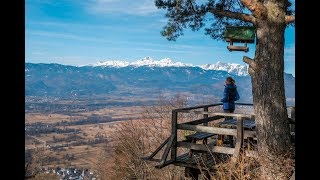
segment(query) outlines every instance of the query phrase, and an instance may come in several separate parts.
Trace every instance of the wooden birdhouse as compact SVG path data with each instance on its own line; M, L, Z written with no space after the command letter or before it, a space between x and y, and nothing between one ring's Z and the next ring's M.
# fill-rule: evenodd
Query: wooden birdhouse
M225 31L224 33L224 37L227 43L228 42L229 42L229 46L228 44L227 48L230 51L242 51L247 52L249 51L249 47L247 47L247 43L254 43L255 35L255 27L251 26L227 26ZM234 43L244 43L244 45L242 46L236 46L232 44Z

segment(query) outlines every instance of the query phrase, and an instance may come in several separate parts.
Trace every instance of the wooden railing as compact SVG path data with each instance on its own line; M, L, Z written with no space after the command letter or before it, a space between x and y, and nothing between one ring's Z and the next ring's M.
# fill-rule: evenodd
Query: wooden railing
M177 147L192 149L193 150L207 151L219 153L229 154L234 155L231 157L235 160L239 156L241 148L242 148L244 139L250 138L251 139L256 138L256 131L248 130L244 130L243 121L246 119L255 120L255 114L241 113L230 113L214 112L210 113L211 116L209 117L209 108L222 105L222 103L218 103L214 104L204 105L199 106L182 108L172 110L172 126L171 133L170 137L163 142L149 157L142 158L146 160L156 161L160 163L155 167L161 168L173 163L177 160ZM219 135L231 135L236 137L236 143L235 148L218 146L214 144L198 144L182 141L178 141L177 134L177 130L190 130L198 132L209 133L213 133ZM223 128L219 127L209 127L207 123L226 117L232 117L237 119L237 124L236 129ZM178 123L178 113L188 113L203 114L203 118L191 121L190 122ZM152 158L165 146L166 146L162 155L161 159L156 159ZM287 107L291 109L291 115L289 119L290 123L294 124L294 107ZM251 151L246 153L246 155L256 157L256 151ZM236 105L247 106L253 106L253 104L243 103L236 103ZM171 151L170 160L167 161L167 158Z

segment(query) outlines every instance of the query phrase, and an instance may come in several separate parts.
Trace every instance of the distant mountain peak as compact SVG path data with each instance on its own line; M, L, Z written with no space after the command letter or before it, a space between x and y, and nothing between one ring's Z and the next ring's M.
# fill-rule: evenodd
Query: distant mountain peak
M129 65L129 62L117 60L113 60L109 61L100 61L92 65L89 66L103 66L118 67L124 67Z
M129 63L131 62L115 60L100 61L97 63L89 65L87 66L103 66L118 67L118 68L130 66L140 67L141 66L160 67L185 67L189 66L193 67L193 65L191 64L187 64L180 62L175 62L169 58L165 58L160 60L155 60L152 58L148 56L146 57L145 57L136 61Z
M215 64L210 64L200 65L201 68L207 70L220 70L227 71L229 73L236 74L240 76L244 76L248 75L247 66L234 63L227 63L219 61Z
M219 70L226 71L231 74L235 74L240 76L244 76L248 75L247 68L247 66L234 63L228 63L220 61L214 64L209 64L194 66L195 65L180 62L176 62L169 58L165 58L160 60L156 60L152 58L149 56L143 58L133 62L122 61L118 60L114 60L100 61L97 63L88 66L103 66L114 67L118 68L130 66L139 67L143 66L154 67L199 67L205 70Z

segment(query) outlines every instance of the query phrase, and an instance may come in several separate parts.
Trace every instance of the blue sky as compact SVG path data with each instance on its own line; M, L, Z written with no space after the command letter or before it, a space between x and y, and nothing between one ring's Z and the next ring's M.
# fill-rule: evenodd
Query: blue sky
M123 60L132 62L147 56L157 60L169 57L173 60L196 65L209 64L213 64L219 61L246 65L242 60L244 55L253 58L255 49L254 44L249 44L249 52L229 52L226 48L228 44L223 41L212 40L209 36L205 35L203 30L193 32L190 30L184 30L184 36L179 37L176 41L169 41L165 38L161 36L160 32L166 23L163 10L158 10L154 5L154 0L70 0L26 0L25 3L25 39L25 61L35 63L56 63L70 65L82 65L95 63L99 61L110 60ZM285 72L295 75L295 29L292 27L288 27L285 33Z

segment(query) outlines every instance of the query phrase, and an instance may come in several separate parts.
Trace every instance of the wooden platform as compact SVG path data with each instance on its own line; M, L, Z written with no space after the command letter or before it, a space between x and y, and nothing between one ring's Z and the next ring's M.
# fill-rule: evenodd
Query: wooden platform
M185 135L186 140L190 142L194 142L200 140L205 140L210 137L214 136L214 134L213 133L197 132L196 133L186 136Z
M203 105L172 110L171 134L151 155L141 158L145 160L160 162L154 167L158 168L162 168L172 164L178 166L186 167L186 172L192 171L194 175L196 174L194 169L199 169L201 167L210 171L213 170L215 165L219 164L231 159L234 163L238 158L242 149L248 157L258 157L255 144L257 143L257 136L255 120L255 115L246 113L236 113L214 112L209 112L209 107L222 106L222 103ZM199 119L195 119L188 122L178 122L178 113L192 113L202 115L204 116ZM185 140L179 140L178 135L178 130L196 131L193 134L185 136ZM294 123L295 125L294 106L291 111L291 116L289 119L291 132L295 132ZM187 154L178 155L178 149L183 148L189 150ZM235 139L235 144L230 141L224 142L224 137L232 137L233 142ZM157 159L154 158L162 149L163 151L161 158ZM237 105L246 106L252 106L252 104L236 103ZM223 143L218 143L220 139ZM225 121L220 122L221 118ZM202 140L202 143L196 142ZM294 133L290 134L294 137ZM209 122L212 122L209 127Z

